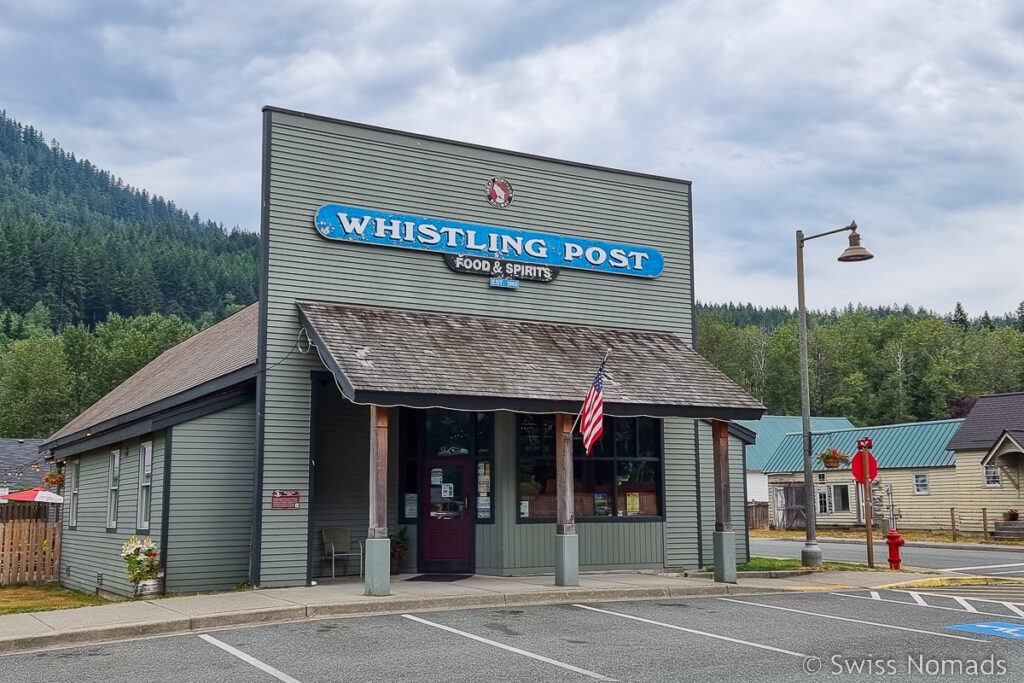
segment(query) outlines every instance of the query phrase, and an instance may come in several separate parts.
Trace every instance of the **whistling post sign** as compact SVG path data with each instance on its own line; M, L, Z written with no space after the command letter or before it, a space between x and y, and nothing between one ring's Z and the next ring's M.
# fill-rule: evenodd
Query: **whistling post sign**
M449 254L472 255L559 267L652 278L661 274L665 263L662 255L654 248L563 236L546 233L490 226L340 205L332 204L320 207L315 216L315 227L324 238L380 246L399 247Z

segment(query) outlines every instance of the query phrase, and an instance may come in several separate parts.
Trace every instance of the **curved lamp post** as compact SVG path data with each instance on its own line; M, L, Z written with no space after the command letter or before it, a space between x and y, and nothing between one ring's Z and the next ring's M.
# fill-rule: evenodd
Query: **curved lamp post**
M820 567L822 563L822 553L816 539L816 505L812 469L809 386L806 311L804 287L803 252L804 243L809 240L845 231L850 231L848 248L837 258L841 262L853 262L871 259L873 255L862 246L855 221L851 221L849 226L805 237L803 231L796 230L800 361L804 480L806 504L806 541L801 553L802 565L806 567Z

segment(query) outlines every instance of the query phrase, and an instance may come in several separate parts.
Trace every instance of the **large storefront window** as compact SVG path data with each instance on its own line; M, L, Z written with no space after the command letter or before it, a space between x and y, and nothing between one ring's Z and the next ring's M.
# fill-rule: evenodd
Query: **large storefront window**
M469 412L440 409L403 409L401 413L400 464L400 522L405 523L416 523L421 515L421 499L424 476L424 461L442 459L460 460L471 459L472 480L465 483L465 499L471 500L469 512L478 523L493 522L494 514L493 495L493 414L486 412ZM427 495L442 495L439 487L437 491L428 491Z
M652 517L661 515L661 482L662 462L660 421L652 418L606 418L602 436L595 445L590 456L586 456L580 434L574 434L574 513L577 518ZM520 415L517 421L517 456L519 479L518 515L520 519L541 519L549 521L556 517L556 481L554 416Z

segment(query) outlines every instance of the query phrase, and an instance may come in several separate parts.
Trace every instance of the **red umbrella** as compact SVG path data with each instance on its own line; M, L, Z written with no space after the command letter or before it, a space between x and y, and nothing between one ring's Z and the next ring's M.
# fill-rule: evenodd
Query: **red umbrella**
M53 493L43 487L38 487L29 490L0 496L0 499L54 503L63 503L63 497Z

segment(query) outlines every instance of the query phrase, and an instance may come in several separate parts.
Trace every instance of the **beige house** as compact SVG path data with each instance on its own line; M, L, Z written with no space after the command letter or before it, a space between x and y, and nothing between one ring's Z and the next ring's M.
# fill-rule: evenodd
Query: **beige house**
M945 447L960 427L963 419L937 421L812 432L812 452L816 454L831 446L851 455L857 451L857 440L867 437L873 440L872 452L878 463L878 474L872 489L874 520L880 526L882 517L889 518L890 494L892 506L897 509L897 527L911 529L949 529L951 525L950 507L956 505L960 483L954 454ZM769 514L773 528L805 528L802 434L793 433L785 436L764 469L769 481ZM863 487L857 484L848 464L829 470L815 457L813 471L815 482L815 508L819 527L864 525Z

